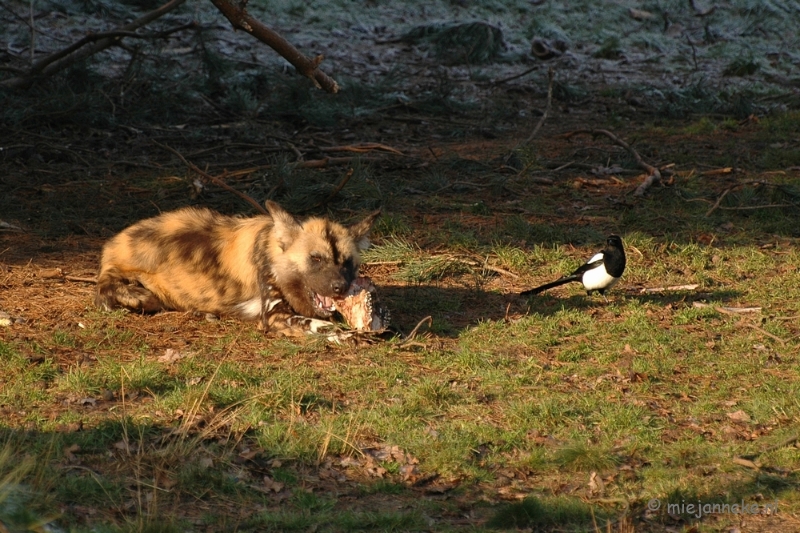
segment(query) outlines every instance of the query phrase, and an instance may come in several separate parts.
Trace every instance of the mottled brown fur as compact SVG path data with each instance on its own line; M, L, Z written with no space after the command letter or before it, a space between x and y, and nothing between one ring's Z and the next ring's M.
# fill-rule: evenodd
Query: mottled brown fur
M368 234L379 212L374 213L355 225L347 227L323 218L314 218L298 221L274 202L266 202L270 215L242 218L225 216L207 209L186 208L141 221L119 233L105 245L102 256L95 301L98 306L108 310L121 307L140 312L155 312L161 310L188 310L260 320L267 331L283 334L296 334L310 327L311 319L328 319L331 313L324 303L345 294L357 274L360 261L359 252L368 245Z

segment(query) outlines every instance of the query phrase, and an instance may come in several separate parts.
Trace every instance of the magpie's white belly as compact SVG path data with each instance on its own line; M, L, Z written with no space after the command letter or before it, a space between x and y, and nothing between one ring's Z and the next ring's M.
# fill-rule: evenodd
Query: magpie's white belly
M602 289L607 289L613 286L619 280L606 272L605 268L601 265L584 273L582 279L582 283L587 291Z

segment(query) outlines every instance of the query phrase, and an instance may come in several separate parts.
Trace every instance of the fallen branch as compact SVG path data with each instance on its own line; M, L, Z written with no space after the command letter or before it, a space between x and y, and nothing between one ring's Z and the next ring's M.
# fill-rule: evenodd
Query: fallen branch
M51 75L120 42L125 37L140 36L134 33L137 29L146 25L183 4L187 0L169 0L171 1L128 24L113 31L100 34L90 34L63 50L54 53L34 63L30 69L17 77L7 79L0 82L0 87L17 88L29 87L37 77ZM173 31L186 28L182 27ZM170 30L167 34L174 32Z
M252 198L245 194L228 185L219 178L211 175L205 172L185 158L180 152L165 144L163 144L155 140L152 140L155 144L171 152L180 158L187 167L199 174L206 179L239 197L254 207L261 213L267 215L268 213L265 208ZM227 174L223 173L223 177Z
M246 1L237 4L232 0L210 0L231 23L235 29L240 29L252 35L272 48L293 65L300 74L312 80L316 87L321 88L330 93L337 93L339 89L338 83L323 72L317 68L323 59L323 55L319 55L312 59L306 57L284 38L247 13L245 6Z
M608 130L602 129L586 129L582 130L578 130L565 134L565 138L569 138L574 135L579 134L603 135L611 139L614 143L623 148L631 154L639 166L648 172L648 175L643 183L638 186L634 193L634 196L643 196L650 187L654 184L660 182L662 178L659 169L645 162L637 151L626 142Z

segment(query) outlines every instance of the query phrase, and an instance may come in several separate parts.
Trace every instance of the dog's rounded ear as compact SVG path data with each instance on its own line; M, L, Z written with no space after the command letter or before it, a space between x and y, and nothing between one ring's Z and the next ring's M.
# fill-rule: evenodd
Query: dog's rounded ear
M295 218L295 217L285 210L277 203L271 200L265 201L265 205L275 225L282 225L287 227L300 226L299 222Z
M369 234L376 220L382 214L380 209L372 213L362 220L348 227L349 233L356 242L360 251L366 250L369 246Z
M273 236L280 245L285 251L294 240L298 232L303 230L300 223L289 213L283 209L280 205L273 201L267 200L265 205L273 221Z

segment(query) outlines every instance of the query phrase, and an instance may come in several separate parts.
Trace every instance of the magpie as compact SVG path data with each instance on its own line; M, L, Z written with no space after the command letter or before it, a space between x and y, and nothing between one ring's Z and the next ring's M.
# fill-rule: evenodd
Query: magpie
M626 264L626 258L621 238L616 235L609 235L606 241L606 248L594 255L589 261L578 268L568 276L564 276L557 280L523 292L522 297L540 293L546 290L571 282L581 282L589 295L595 290L602 295L618 281L623 274Z

